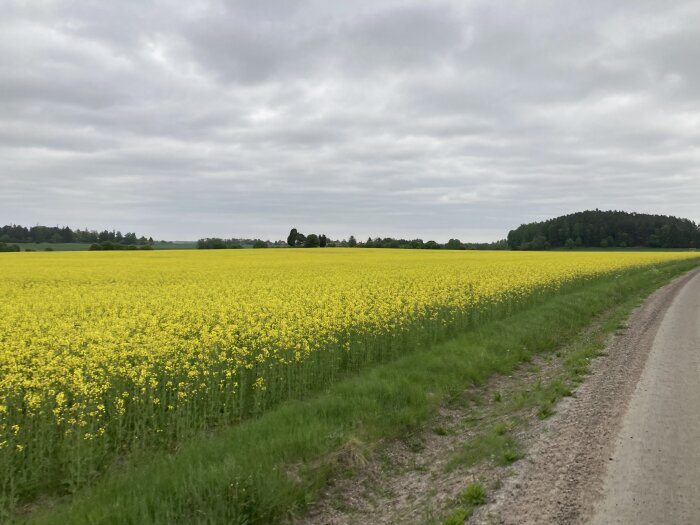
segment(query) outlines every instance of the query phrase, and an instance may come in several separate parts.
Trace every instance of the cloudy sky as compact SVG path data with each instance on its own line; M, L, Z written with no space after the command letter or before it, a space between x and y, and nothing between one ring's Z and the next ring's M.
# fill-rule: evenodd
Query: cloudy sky
M700 218L700 3L629 0L476 1L310 0L153 1L0 1L0 222L117 229L169 239L194 239L205 236L285 238L291 226L337 238L372 235L477 241L501 239L518 224L584 209L619 209Z

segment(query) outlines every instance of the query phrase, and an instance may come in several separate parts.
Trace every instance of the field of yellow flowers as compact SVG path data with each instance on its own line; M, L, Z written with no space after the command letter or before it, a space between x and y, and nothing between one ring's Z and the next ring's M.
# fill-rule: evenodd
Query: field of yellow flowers
M261 412L276 403L324 387L351 371L429 345L479 321L523 307L551 293L618 272L698 255L691 253L575 253L467 252L341 249L307 250L262 250L130 252L72 252L0 254L2 297L0 304L0 468L4 507L60 484L67 490L86 484L117 455L137 449L170 446L199 429L233 423Z

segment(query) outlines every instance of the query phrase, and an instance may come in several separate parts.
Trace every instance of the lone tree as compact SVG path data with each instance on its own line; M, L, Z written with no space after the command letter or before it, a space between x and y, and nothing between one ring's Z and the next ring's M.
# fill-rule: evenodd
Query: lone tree
M298 240L299 234L296 228L292 228L287 239L287 244L292 247L296 246L297 238Z
M355 247L357 246L357 242L356 238L352 235L351 235L348 240L348 246L351 247Z

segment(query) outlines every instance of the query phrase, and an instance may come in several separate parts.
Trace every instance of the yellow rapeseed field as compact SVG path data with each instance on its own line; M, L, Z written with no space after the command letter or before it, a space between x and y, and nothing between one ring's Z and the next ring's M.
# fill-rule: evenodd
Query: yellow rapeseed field
M427 345L481 319L517 308L566 286L639 267L697 255L690 253L543 253L336 249L288 250L21 253L0 255L2 298L0 305L0 470L4 470L3 492L17 494L41 485L42 479L59 476L68 484L82 484L115 453L171 442L197 429L236 421L278 402L330 383L347 371Z

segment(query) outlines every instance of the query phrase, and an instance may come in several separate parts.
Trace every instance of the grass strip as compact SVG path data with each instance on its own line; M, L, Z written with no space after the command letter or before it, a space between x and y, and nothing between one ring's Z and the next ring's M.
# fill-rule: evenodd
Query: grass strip
M340 382L310 400L286 402L257 419L183 442L176 452L133 455L102 480L65 501L45 505L19 521L40 524L268 524L285 522L304 509L321 487L340 469L346 469L382 439L394 439L418 429L443 402L469 385L483 383L492 373L507 373L535 353L554 349L571 339L598 314L634 296L643 296L696 265L698 261L682 261L639 270L557 296L547 302L498 321L490 322L427 350L413 353Z

